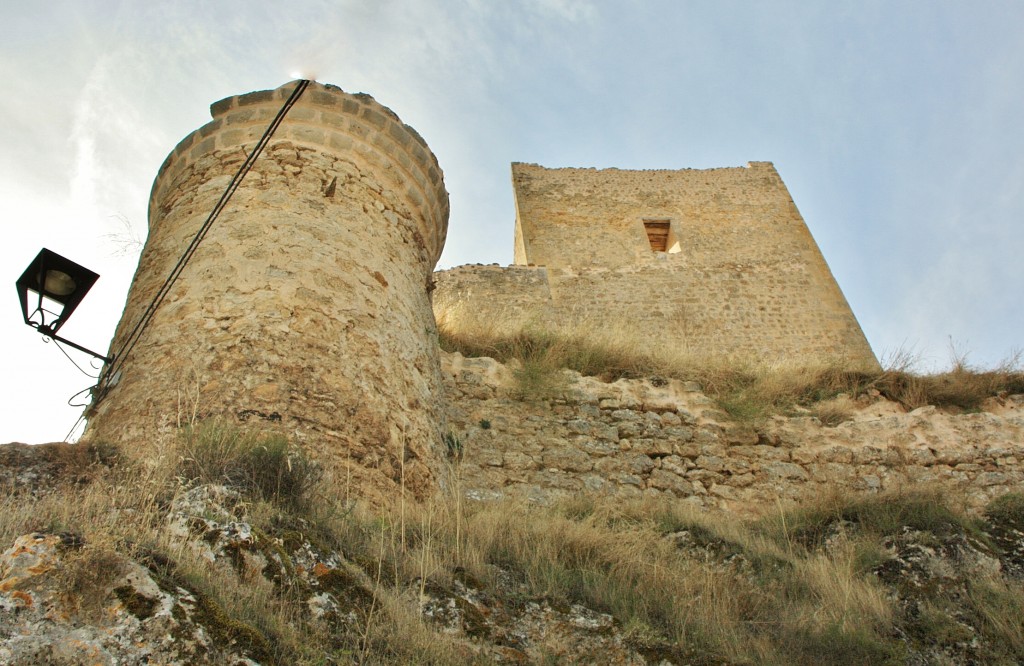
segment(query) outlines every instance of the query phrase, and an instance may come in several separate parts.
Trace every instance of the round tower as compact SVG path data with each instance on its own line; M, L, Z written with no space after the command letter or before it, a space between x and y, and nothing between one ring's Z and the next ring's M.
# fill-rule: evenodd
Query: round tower
M121 443L143 456L180 425L213 415L287 433L359 495L386 492L401 482L418 496L430 492L440 471L442 399L435 325L429 299L430 276L443 247L450 204L437 160L418 133L367 94L346 94L337 87L312 83L291 109L198 248L128 355L115 359L90 407L87 437ZM149 208L149 234L110 353L118 354L200 227L297 84L291 83L276 89L227 98L211 106L212 121L186 137L167 158L154 181Z

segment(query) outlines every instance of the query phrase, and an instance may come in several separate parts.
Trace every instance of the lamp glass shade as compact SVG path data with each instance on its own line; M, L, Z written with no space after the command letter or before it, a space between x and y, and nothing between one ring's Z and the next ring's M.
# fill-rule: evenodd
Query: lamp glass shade
M98 278L98 274L56 253L44 248L28 267L16 283L25 323L54 334L66 321ZM54 302L62 306L61 312L54 313L43 308L45 298L49 302ZM30 305L29 292L35 293L37 297L35 305ZM55 317L50 321L46 321L46 314ZM38 314L39 321L32 320Z
M77 286L73 278L62 271L52 269L46 271L43 285L43 289L46 295L63 296L69 296L76 290Z

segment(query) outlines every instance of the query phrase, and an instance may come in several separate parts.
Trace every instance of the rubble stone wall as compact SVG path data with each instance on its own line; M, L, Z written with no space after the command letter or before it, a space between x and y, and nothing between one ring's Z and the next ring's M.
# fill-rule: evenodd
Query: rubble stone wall
M962 489L974 509L1006 491L1019 491L1024 478L1024 395L992 405L992 411L958 415L942 414L930 406L907 413L897 405L880 399L861 408L850 421L828 428L812 416L776 417L760 428L733 424L695 384L672 380L620 380L610 384L566 371L566 388L558 397L531 401L518 395L512 370L493 360L445 354L441 365L451 404L448 425L461 450L454 463L464 494L479 501L515 496L542 502L584 493L630 498L648 496L673 498L709 509L754 513L791 501L837 489L874 492L930 482Z

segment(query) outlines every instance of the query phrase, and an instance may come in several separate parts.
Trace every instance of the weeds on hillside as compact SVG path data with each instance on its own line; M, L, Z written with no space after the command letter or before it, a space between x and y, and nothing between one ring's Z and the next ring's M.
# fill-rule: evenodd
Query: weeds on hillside
M287 438L280 434L247 432L215 419L184 427L180 432L178 473L188 483L211 483L228 485L254 498L281 504L291 509L301 511L307 507L312 492L321 476L320 466L289 445Z
M829 537L834 535L836 526L850 526L862 534L878 539L895 536L905 527L941 536L957 533L964 533L980 541L985 540L975 520L951 508L942 491L937 488L923 488L914 491L876 495L851 496L841 491L826 493L813 503L764 518L757 528L778 545L798 546L808 553L822 548Z
M267 446L267 439L215 423L188 430L148 467L118 467L60 495L10 495L0 500L0 536L8 543L22 533L43 529L76 533L85 545L65 572L65 589L78 598L109 583L100 573L116 571L123 556L147 562L174 584L194 590L199 604L229 638L247 643L269 663L466 663L470 658L422 620L415 603L430 589L450 589L455 578L470 580L512 607L534 599L585 606L614 615L630 646L649 657L691 663L827 664L904 663L908 649L975 644L978 657L991 663L1024 661L1024 590L995 574L971 576L960 589L927 588L927 596L912 599L913 614L896 597L905 594L893 564L893 547L911 530L927 535L937 544L970 542L986 552L997 552L978 520L959 513L956 500L934 490L861 496L836 493L750 521L700 512L677 503L625 502L581 496L552 507L512 502L465 504L457 489L421 504L399 504L371 513L342 504L310 474L285 483L278 479L309 463L293 448ZM346 597L362 623L354 634L312 620L299 589L213 565L166 532L166 507L184 479L231 483L248 494L240 515L269 539L313 541L345 556ZM990 503L985 520L1013 529L1024 521L1024 498L1011 494ZM250 474L253 449L279 452L260 462L277 470L267 476Z
M694 381L732 417L742 421L757 421L775 414L810 413L830 427L850 418L858 396L878 394L912 409L927 405L970 411L979 409L986 399L1002 394L1024 393L1024 374L1021 370L1019 353L991 371L970 367L964 354L953 351L950 371L925 376L912 371L915 359L910 353L896 353L881 370L852 370L843 362L811 366L749 363L727 359L709 361L678 350L653 350L645 346L628 329L583 327L578 330L552 330L529 326L510 330L492 322L485 326L462 325L458 330L442 321L438 325L440 346L446 351L457 351L466 356L488 356L513 365L519 395L524 398L547 399L565 390L564 368L604 379L660 377Z
M1018 493L1009 493L993 500L986 508L985 514L989 519L1009 526L1014 529L1024 532L1024 494Z
M393 663L449 664L457 662L449 640L429 630L415 609L411 609L385 568L385 531L367 535L366 541L349 540L355 533L350 505L321 486L320 468L278 434L253 433L221 422L205 422L187 428L143 464L121 455L112 447L83 444L63 446L41 452L45 460L55 456L71 461L103 460L86 479L74 465L68 464L69 483L58 482L57 490L38 493L10 492L0 495L0 542L11 544L18 536L33 532L59 533L73 544L63 555L56 588L76 605L83 621L101 607L112 583L131 559L145 564L167 589L187 588L193 598L196 615L218 645L242 647L262 664ZM358 599L369 599L371 606L361 610L364 623L354 635L310 616L309 591L297 578L284 585L269 576L242 572L229 562L214 563L167 528L168 509L177 494L203 483L226 485L241 493L243 501L227 507L237 520L248 522L259 539L290 568L289 555L281 544L307 541L325 552L343 553L358 565L350 590L371 590ZM421 570L432 572L439 566L420 558Z
M939 543L967 536L983 549L990 548L977 521L958 512L949 498L932 490L868 496L833 495L808 505L780 511L753 521L700 513L673 503L624 503L581 496L552 507L510 503L481 504L467 508L461 537L444 500L417 507L402 536L398 520L356 515L342 525L348 544L378 545L379 564L398 588L427 580L443 587L457 569L494 591L510 576L524 585L530 599L548 598L555 604L581 604L613 615L624 629L629 643L643 654L688 663L831 664L904 663L907 651L925 646L955 647L982 638L981 657L1010 662L1024 658L1018 614L1024 591L997 578L964 574L968 598L959 602L961 591L930 587L934 600L921 599L923 613L908 615L876 572L892 568L891 542L914 529Z

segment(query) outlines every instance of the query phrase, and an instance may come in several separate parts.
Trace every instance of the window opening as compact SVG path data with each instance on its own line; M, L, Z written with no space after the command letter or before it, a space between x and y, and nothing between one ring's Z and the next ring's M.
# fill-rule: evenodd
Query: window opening
M645 229L652 251L659 252L668 252L670 245L678 245L674 243L670 244L670 220L664 219L645 219L643 222Z

